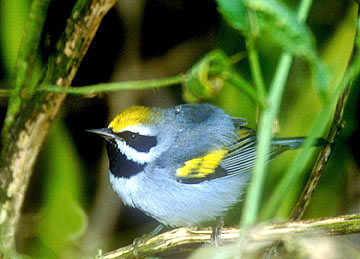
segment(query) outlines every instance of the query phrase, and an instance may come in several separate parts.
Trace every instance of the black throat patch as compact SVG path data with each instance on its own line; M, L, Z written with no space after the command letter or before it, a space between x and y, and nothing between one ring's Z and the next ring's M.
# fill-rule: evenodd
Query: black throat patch
M146 165L146 162L145 164L141 164L134 161L128 159L125 155L120 152L116 146L116 144L111 142L108 142L106 146L109 162L110 171L115 177L130 178L130 177L139 173L143 170Z

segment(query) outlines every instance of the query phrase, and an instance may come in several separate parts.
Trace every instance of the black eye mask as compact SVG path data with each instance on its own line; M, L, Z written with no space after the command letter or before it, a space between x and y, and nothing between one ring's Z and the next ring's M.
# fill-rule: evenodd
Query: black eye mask
M150 136L140 135L140 134L128 131L123 131L125 132L115 133L113 134L124 140L128 146L132 147L134 149L139 152L145 152L145 153L149 152L152 147L156 146L157 142L157 137L155 136Z

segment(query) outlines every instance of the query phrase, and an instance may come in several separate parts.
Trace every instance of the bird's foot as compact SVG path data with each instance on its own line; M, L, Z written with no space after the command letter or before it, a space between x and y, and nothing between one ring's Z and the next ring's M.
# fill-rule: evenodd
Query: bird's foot
M154 230L147 234L143 234L141 237L135 238L132 244L133 250L132 248L132 252L135 258L138 258L139 256L138 250L139 246L140 246L150 239L156 236L164 227L164 225L160 224L159 226L154 229Z
M211 242L216 248L220 246L221 244L221 235L224 223L222 216L217 221L216 225L212 227Z

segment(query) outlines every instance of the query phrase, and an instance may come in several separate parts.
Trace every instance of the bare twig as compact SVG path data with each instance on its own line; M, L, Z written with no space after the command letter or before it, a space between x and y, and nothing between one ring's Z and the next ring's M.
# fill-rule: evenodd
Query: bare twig
M289 221L293 221L300 220L304 214L311 200L313 194L325 168L327 162L333 148L333 144L331 144L323 148L319 154L316 162L313 168L310 176L305 187L294 208L289 218ZM344 108L347 100L348 95L350 91L350 87L348 86L341 95L338 100L337 104L333 118L331 127L329 131L327 139L329 143L334 143L335 138L339 130L342 126L342 121ZM266 250L264 258L271 258L277 249L281 242L276 241Z
M276 240L282 236L318 236L325 235L327 236L351 234L360 232L360 214L323 219L271 224L263 227L255 227L246 232L246 237L249 238L249 242L270 242ZM211 243L211 229L198 230L194 230L186 228L180 228L161 234L142 243L137 246L136 251L139 258L148 256L161 255L168 255L191 251L202 245ZM108 259L119 258L126 259L135 258L133 251L133 244L125 247L115 250L98 257L99 258ZM221 239L223 244L229 244L240 238L241 230L234 228L223 228Z
M8 131L2 135L2 146L0 162L0 203L2 204L0 212L0 222L2 243L4 249L9 249L13 248L15 231L24 197L32 171L33 167L41 146L49 130L51 123L57 114L66 94L40 93L36 93L30 99L22 100L20 112L11 120L5 120ZM65 87L69 87L86 52L99 26L102 19L109 9L115 4L115 0L90 0L88 1L78 0L73 10L64 33L57 44L57 50L55 54L50 57L45 76L40 85L55 85Z
M336 136L341 128L343 127L343 115L345 107L350 91L352 82L358 75L360 71L360 64L359 45L360 41L359 32L359 18L357 22L356 36L355 40L354 49L356 52L353 56L352 60L349 63L347 72L340 84L341 89L343 89L342 93L338 97L332 121L327 138L327 139L330 144L323 148L319 154L306 185L293 210L289 218L290 221L300 220L304 214L310 202L317 185L321 177L334 145ZM264 258L269 258L273 255L280 243L275 241L266 252Z
M331 145L326 146L320 153L313 169L305 187L297 203L290 216L290 220L300 220L309 204L315 189L324 170L327 161L329 157L333 147L336 136L338 132L343 126L343 115L344 111L348 98L351 88L352 83L358 76L360 72L360 37L359 33L360 21L357 17L357 24L355 41L354 48L354 52L352 59L349 63L348 67L347 72L340 84L344 86L341 95L338 97L336 106L331 125L329 131L327 139Z
M334 145L330 144L323 148L320 153L305 187L294 209L293 210L289 219L293 221L301 219L307 208L321 176L324 170ZM350 86L349 84L339 98L337 104L330 129L328 135L327 139L330 143L334 143L336 136L338 132L342 127L343 119L343 114L344 110L350 90Z

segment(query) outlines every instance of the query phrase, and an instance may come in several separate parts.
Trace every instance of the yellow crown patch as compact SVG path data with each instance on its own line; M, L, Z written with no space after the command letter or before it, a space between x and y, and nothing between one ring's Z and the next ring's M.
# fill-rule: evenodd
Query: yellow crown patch
M133 106L131 107L126 109L120 113L113 119L109 125L109 127L113 129L113 131L118 132L123 129L127 127L143 123L148 123L152 121L151 117L152 109L147 107L137 106Z

